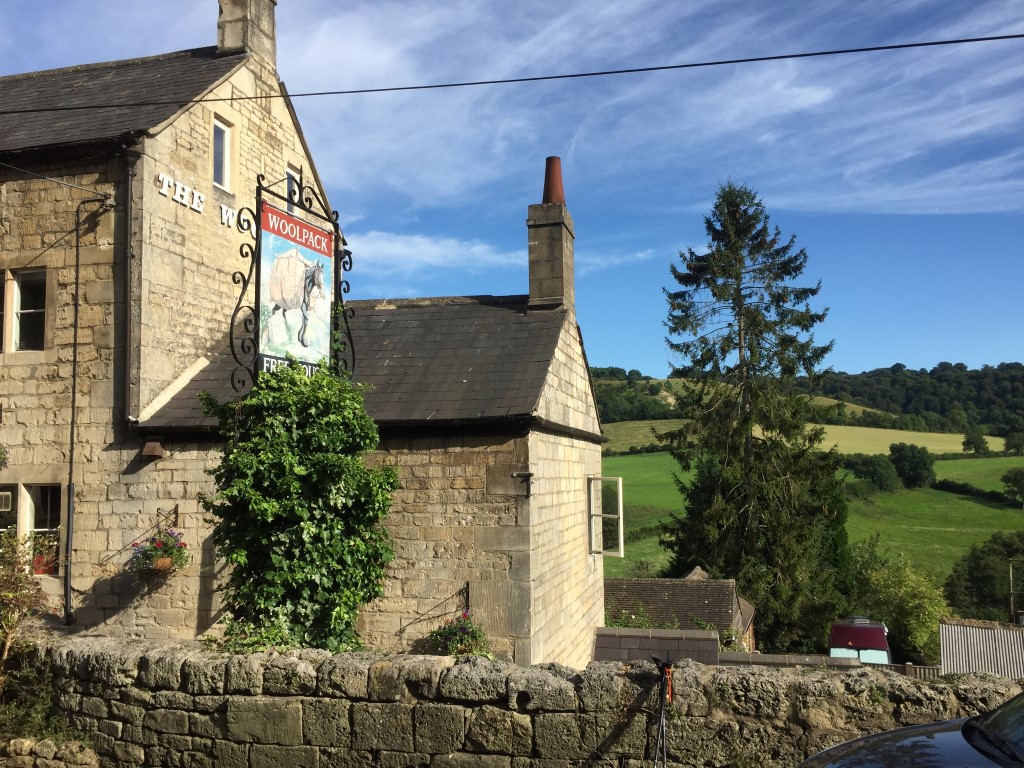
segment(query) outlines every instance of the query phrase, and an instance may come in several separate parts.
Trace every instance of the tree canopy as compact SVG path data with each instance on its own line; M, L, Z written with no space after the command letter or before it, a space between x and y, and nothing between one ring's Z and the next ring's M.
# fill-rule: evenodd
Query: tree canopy
M668 346L681 362L674 375L686 376L690 384L679 393L677 406L686 420L680 429L663 434L682 470L694 470L692 481L677 480L687 511L665 527L665 545L671 550L670 575L682 575L698 564L718 578L736 578L741 592L757 607L759 639L772 650L820 647L850 579L845 532L846 506L835 453L821 451L822 429L809 426L811 399L794 388L796 375L815 376L832 343L816 344L811 330L825 318L827 311L810 308L821 287L795 285L806 267L807 251L795 248L795 235L784 241L754 190L729 183L719 187L713 208L703 221L709 239L705 253L687 249L669 269L679 288L665 291L668 302Z
M928 487L934 484L936 480L934 465L934 458L925 447L904 443L895 443L890 445L890 459L904 486L908 488Z
M878 410L869 410L860 415L845 413L845 423L869 426L933 432L964 433L971 424L979 425L985 434L1003 436L1013 432L1024 433L1024 363L1008 362L973 370L961 363L942 362L931 369L912 370L901 364L860 373L829 372L818 382L801 381L798 385L807 391Z
M946 597L954 611L963 618L999 621L1007 621L1010 617L1009 609L1010 595L1009 579L1011 561L1015 566L1015 578L1019 584L1024 577L1024 531L997 532L985 542L972 546L964 556L955 563L944 585ZM1018 594L1015 609L1024 609L1024 599Z
M978 455L987 455L990 451L988 443L980 426L976 425L970 425L966 431L962 443L964 453L972 452Z
M1004 493L1011 499L1021 502L1024 507L1024 467L1016 467L1010 469L1003 473L1000 479L1004 486Z
M852 545L854 583L855 587L852 599L852 612L885 622L890 631L889 641L895 660L931 664L940 660L939 634L939 620L949 614L949 609L942 591L928 576L917 569L901 555L890 555L878 549L879 536L877 532L872 538Z

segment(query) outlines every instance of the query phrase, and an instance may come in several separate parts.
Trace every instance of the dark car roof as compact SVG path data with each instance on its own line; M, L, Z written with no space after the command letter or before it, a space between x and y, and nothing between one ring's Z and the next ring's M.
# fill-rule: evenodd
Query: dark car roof
M80 144L139 135L162 124L223 79L247 59L248 53L219 55L215 47L204 47L156 56L92 64L0 77L0 102L5 113L0 115L0 152L28 150L41 147Z
M992 768L1001 764L991 761L970 745L961 732L965 718L931 724L907 727L857 739L823 751L801 764L800 768L907 768L911 766L926 766L930 768Z

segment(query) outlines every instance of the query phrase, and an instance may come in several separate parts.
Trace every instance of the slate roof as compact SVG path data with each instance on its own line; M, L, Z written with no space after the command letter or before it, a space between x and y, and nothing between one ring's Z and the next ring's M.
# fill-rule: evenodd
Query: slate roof
M93 64L0 77L0 110L80 107L98 104L123 104L99 109L63 109L59 111L0 115L0 152L14 151L132 137L160 125L219 82L247 59L247 53L220 56L214 46L149 57ZM136 103L154 100L171 103L142 105Z
M605 579L605 609L608 614L634 613L641 605L645 614L655 625L683 629L701 629L692 617L712 624L719 630L731 628L741 633L745 632L753 619L754 607L737 594L735 579L711 579L704 575L698 578Z
M356 357L353 380L370 386L364 398L369 415L381 426L487 423L530 418L537 409L546 374L552 362L566 315L565 309L526 312L527 296L483 296L346 302L355 312L351 324ZM151 429L183 429L214 426L199 407L198 392L205 390L222 400L232 397L229 376L235 363L225 351L188 379L142 426Z

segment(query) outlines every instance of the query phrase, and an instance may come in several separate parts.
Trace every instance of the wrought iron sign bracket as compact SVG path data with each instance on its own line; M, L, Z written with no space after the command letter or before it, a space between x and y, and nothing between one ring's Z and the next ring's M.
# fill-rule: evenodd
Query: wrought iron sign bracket
M355 311L344 305L344 296L351 289L345 276L352 267L352 257L338 223L339 212L330 210L316 188L306 184L301 170L297 178L291 175L267 185L263 174L257 177L255 209L243 207L238 212L236 228L247 237L238 250L247 266L232 273L232 282L239 286L239 297L232 315L229 331L229 344L235 366L231 374L231 385L235 392L243 394L252 387L261 369L268 365L262 344L268 339L271 318L280 308L283 327L291 334L291 327L285 317L289 309L301 312L301 325L295 339L302 348L307 347L307 328L311 304L317 290L322 297L325 290L324 273L330 272L331 303L328 317L325 322L330 338L323 356L337 373L355 371L355 353L350 323ZM290 273L276 264L268 279L272 284L267 298L260 295L268 281L261 275L261 266L271 254L265 254L265 222L279 228L277 232L295 244L294 253L277 259L294 266ZM303 258L300 252L315 253L318 263ZM274 189L283 182L288 185L284 193ZM315 366L321 360L303 360L308 365Z

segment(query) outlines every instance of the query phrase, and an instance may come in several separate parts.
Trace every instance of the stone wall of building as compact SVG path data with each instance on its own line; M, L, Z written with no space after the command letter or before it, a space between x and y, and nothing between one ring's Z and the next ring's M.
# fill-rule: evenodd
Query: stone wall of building
M303 171L305 184L314 184L316 179L296 122L283 99L273 70L253 56L246 66L210 92L207 103L194 104L156 134L144 140L136 172L136 208L138 224L135 231L133 279L136 285L135 331L141 350L136 366L139 410L144 410L200 358L222 351L240 287L230 280L234 270L248 270L248 261L241 258L239 248L249 235L238 232L233 214L244 207L254 209L258 174L279 194L287 193L286 173ZM229 129L228 181L223 187L213 184L213 130L215 120ZM268 203L282 209L287 204L269 197Z
M600 475L600 448L589 440L536 432L530 438L531 467L533 472L530 511L532 610L534 621L532 629L532 654L527 663L554 661L576 667L584 667L593 657L595 628L604 624L603 555L590 553L587 477Z
M230 100L232 96L280 95L275 73L264 61L254 58L209 94L229 99L211 105L195 105L127 151L91 147L81 153L52 149L19 157L25 172L0 167L0 267L10 295L12 276L22 269L47 269L45 350L13 350L9 330L0 360L0 440L9 451L9 467L0 472L0 483L24 490L38 485L59 488L61 516L67 518L70 445L75 442L74 555L57 575L40 577L49 595L60 601L64 567L71 567L72 606L78 626L103 626L112 634L128 637L193 637L216 618L218 604L208 588L217 576L196 496L213 488L207 472L219 459L213 443L162 442L171 455L156 461L140 455L145 439L128 424L129 417L141 421L197 362L223 347L238 291L231 272L248 266L238 253L245 236L220 211L253 207L257 174L265 174L267 183L283 180L287 169L304 172L307 185L316 179L293 116L283 99ZM123 572L133 542L148 535L158 525L180 527L197 556L186 570L157 585L140 585ZM90 202L82 207L75 436L71 435L73 308L76 251L75 212L82 200L109 193L111 210ZM214 117L232 126L228 190L218 190L212 183L212 129ZM131 211L131 247L125 244L125 216ZM7 300L5 327L11 323L13 303Z
M526 663L557 662L581 668L593 658L594 642L593 629L604 624L603 581L603 555L590 553L591 540L587 478L601 474L600 425L578 327L572 311L566 317L537 411L537 416L572 432L536 431L530 435L531 481L530 512L532 607L533 622L531 656ZM594 523L596 534L601 525Z
M594 436L601 436L601 427L580 332L574 313L567 313L553 361L548 373L537 412L537 416L555 424Z
M107 494L111 471L116 474L124 457L115 445L119 434L115 420L121 390L114 375L123 361L115 334L124 314L124 302L117 289L115 243L121 220L121 161L64 153L58 158L28 155L21 158L25 172L0 167L0 270L4 279L4 342L0 362L0 441L8 450L8 467L0 471L0 484L11 490L18 503L17 531L26 536L35 526L32 495L44 489L59 492L60 508L66 511L71 443L72 368L77 355L75 478L82 504L113 501ZM45 270L45 327L42 350L17 349L14 327L15 292L18 275L26 271ZM77 353L74 346L74 305L77 247L80 304ZM40 580L51 595L59 595L62 587L57 576L43 576ZM109 210L93 200L106 194L117 207ZM81 228L76 233L76 214L80 211ZM77 572L84 576L87 566L83 561Z
M586 765L614 765L637 768L653 760L660 712L659 677L653 663L594 662L581 672L556 665L525 668L481 659L353 654L333 656L321 651L233 656L207 652L194 645L160 646L79 638L49 647L44 656L58 680L58 705L70 714L72 725L88 733L105 764L118 768L185 765L230 768L320 767L332 765L515 768L573 768ZM669 766L791 766L820 749L859 736L896 727L971 715L994 707L1022 690L1018 682L991 677L922 681L867 669L840 672L812 668L773 670L749 667L707 667L688 660L674 667L674 699L665 713ZM0 758L0 766L20 767L27 763Z
M524 482L510 477L511 472L527 468L527 445L523 436L512 435L413 437L385 436L374 460L396 467L401 481L386 523L394 541L395 559L389 566L384 596L361 611L359 629L369 647L393 652L414 647L434 627L468 609L485 627L500 658L519 659L529 638L528 608L529 540L523 519L527 502Z

